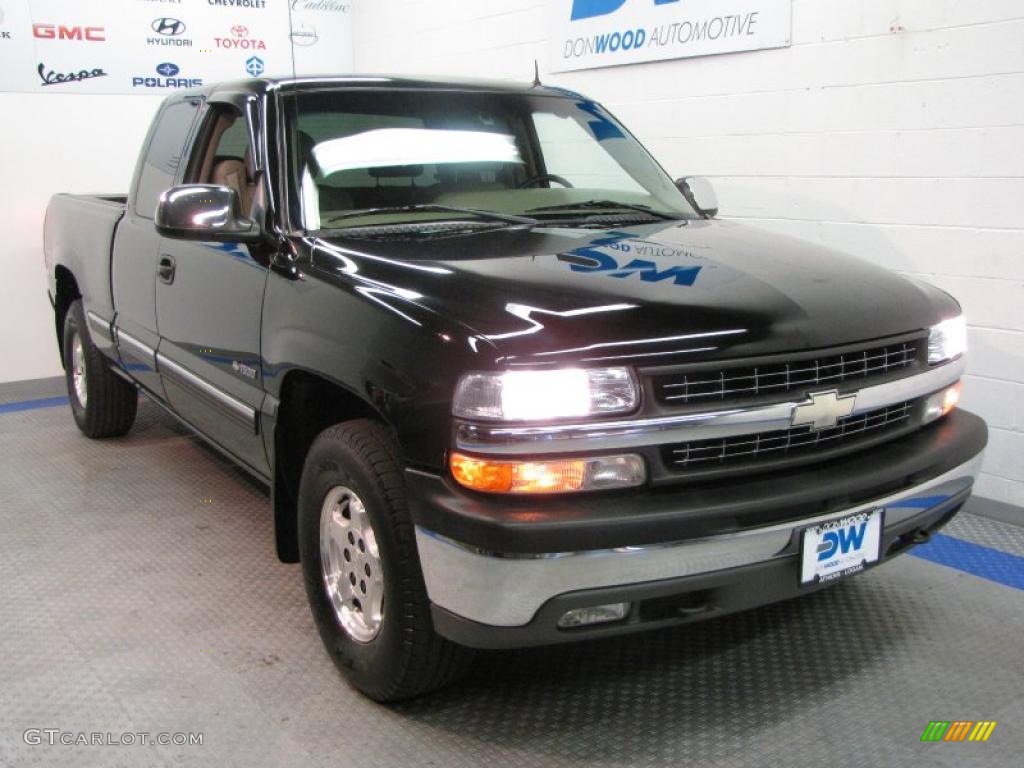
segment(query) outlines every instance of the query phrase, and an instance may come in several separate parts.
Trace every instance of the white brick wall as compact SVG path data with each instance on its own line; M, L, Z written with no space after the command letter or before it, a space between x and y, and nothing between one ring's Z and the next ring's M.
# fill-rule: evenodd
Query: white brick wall
M971 356L964 404L989 420L991 441L978 493L1024 507L1024 2L1013 0L793 0L793 46L787 49L645 64L545 77L545 81L581 90L604 102L649 146L672 173L713 176L725 216L748 219L781 232L834 246L935 283L960 298L971 324ZM362 0L355 4L355 62L360 71L531 79L534 58L545 72L547 4L541 0Z

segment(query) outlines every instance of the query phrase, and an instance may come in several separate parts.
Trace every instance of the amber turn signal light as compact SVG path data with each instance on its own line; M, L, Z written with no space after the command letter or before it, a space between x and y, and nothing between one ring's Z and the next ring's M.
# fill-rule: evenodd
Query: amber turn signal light
M926 424L936 420L950 413L959 403L963 384L958 380L955 384L930 396L925 402L925 412L923 422Z
M509 461L467 456L456 452L451 454L450 467L452 475L460 485L480 492L518 494L559 493L627 487L642 484L647 476L642 458L634 455L591 458L561 459L546 461Z

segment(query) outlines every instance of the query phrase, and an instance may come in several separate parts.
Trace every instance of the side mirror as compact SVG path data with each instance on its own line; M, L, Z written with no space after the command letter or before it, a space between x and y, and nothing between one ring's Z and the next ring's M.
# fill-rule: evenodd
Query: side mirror
M261 239L261 232L257 223L241 215L239 197L235 189L225 186L198 184L176 186L163 193L158 200L155 217L155 226L160 235L170 238L186 240L255 243Z
M678 189L696 210L707 218L711 218L717 215L719 207L716 194L710 182L706 177L698 176L679 178L675 183Z

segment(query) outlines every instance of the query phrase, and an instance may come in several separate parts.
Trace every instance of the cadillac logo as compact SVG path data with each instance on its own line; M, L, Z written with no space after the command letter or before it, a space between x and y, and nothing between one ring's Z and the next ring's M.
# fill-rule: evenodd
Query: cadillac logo
M809 425L814 431L818 431L835 427L839 420L852 414L855 406L856 394L839 396L837 389L825 392L811 393L806 401L793 407L790 424L794 427Z

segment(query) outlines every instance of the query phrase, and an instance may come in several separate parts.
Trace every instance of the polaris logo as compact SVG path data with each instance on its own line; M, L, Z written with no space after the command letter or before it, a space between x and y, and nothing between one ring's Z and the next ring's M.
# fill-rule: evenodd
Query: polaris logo
M202 86L203 82L201 78L182 78L176 77L181 71L179 66L170 62L163 62L154 69L160 77L144 76L133 76L132 81L132 88L188 88Z

